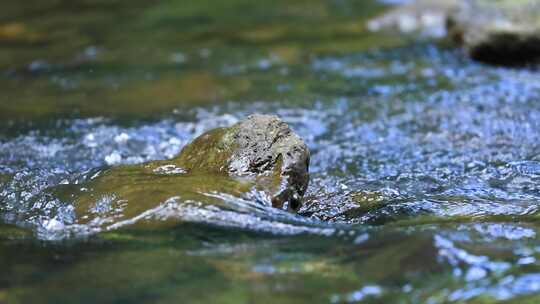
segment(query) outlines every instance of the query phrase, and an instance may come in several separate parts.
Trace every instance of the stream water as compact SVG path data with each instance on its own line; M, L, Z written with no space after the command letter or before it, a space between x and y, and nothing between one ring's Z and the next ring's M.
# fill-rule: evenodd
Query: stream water
M0 295L0 303L492 303L496 302L537 303L540 299L540 73L535 67L512 69L482 65L469 60L461 51L443 45L365 31L364 21L387 8L383 2L346 0L310 1L131 1L127 2L35 0L3 3L0 15ZM205 190L209 179L189 180L173 176L122 176L108 182L107 191L85 188L111 167L174 157L187 142L208 129L233 123L254 112L277 114L303 137L311 150L311 180L305 203L297 215L263 206L254 197ZM92 192L88 210L80 211L72 195L73 189ZM130 200L119 200L116 196L121 189L137 190Z

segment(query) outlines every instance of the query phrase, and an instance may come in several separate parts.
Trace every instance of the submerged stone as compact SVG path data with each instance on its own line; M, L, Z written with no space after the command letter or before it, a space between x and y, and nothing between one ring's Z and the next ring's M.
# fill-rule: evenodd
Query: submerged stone
M496 1L486 0L416 0L396 8L368 22L368 28L373 31L386 30L396 30L403 33L419 33L431 37L447 37L451 41L463 47L471 58L488 63L509 65L533 62L540 60L540 0L500 0Z

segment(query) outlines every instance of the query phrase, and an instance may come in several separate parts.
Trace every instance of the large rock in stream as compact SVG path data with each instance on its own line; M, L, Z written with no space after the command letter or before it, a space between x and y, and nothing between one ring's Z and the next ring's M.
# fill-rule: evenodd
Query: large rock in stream
M301 138L293 132L287 124L274 115L251 115L244 120L229 127L213 129L196 138L189 144L173 159L156 161L135 165L126 165L91 171L68 184L53 187L50 191L53 196L63 202L70 202L73 207L75 218L69 222L96 231L144 221L147 215L170 218L165 212L180 215L181 219L200 221L219 221L212 216L219 210L233 210L240 212L252 212L257 204L245 205L229 201L227 197L236 198L247 198L247 202L258 200L274 207L291 211L297 211L308 186L309 150ZM172 207L176 210L165 210L167 202L173 202ZM150 221L150 225L156 224L163 226L163 222Z
M251 115L245 120L230 127L214 129L202 135L185 147L177 157L172 160L174 164L191 172L210 172L227 175L234 177L252 179L269 194L274 207L296 210L300 207L302 198L308 186L309 176L308 172L310 155L307 146L300 137L293 132L287 124L275 116L267 115Z
M415 32L432 37L446 37L451 41L463 47L468 54L474 59L493 64L516 65L540 61L540 0L416 0L396 8L368 22L368 28L374 31L385 30L397 30L403 33Z

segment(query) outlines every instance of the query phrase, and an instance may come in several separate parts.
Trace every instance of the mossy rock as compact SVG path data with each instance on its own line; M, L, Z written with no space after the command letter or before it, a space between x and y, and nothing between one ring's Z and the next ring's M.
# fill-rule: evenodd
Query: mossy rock
M223 194L235 197L246 197L251 200L253 196L245 196L249 193L275 207L295 211L299 208L308 184L309 151L304 142L281 120L275 116L265 115L253 115L240 122L229 127L213 129L196 138L189 144L174 159L154 161L136 165L125 165L87 172L76 181L50 189L51 194L61 201L73 203L76 224L89 224L90 227L103 226L113 227L116 223L127 223L135 219L139 222L144 222L144 215L151 211L168 212L160 209L170 200L185 206L192 206L196 209L206 205L228 210L230 206L215 194ZM162 220L160 226L167 225Z
M184 168L189 172L210 172L253 181L258 187L269 195L274 207L296 210L300 207L302 198L307 188L309 180L308 168L310 155L307 147L300 137L293 132L287 124L275 116L267 115L251 115L246 119L230 127L214 129L200 136L184 148L181 153L171 161L179 167Z

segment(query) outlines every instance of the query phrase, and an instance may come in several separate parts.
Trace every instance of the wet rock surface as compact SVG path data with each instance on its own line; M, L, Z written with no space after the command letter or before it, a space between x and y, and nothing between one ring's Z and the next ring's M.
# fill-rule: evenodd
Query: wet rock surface
M307 189L309 178L308 170L309 164L309 150L301 138L292 131L288 125L276 116L255 114L230 127L212 130L200 136L182 150L178 157L172 160L175 164L192 172L198 171L224 173L232 177L239 177L254 180L257 185L270 196L273 207L297 210L301 205L301 200Z
M425 36L440 38L445 36L451 41L463 47L469 56L476 60L494 64L511 65L519 65L538 61L540 57L540 1L534 0L513 1L509 0L496 1L474 0L461 0L435 1L417 0L394 9L387 13L368 22L368 28L373 31L384 30L397 30L403 33L419 33Z

